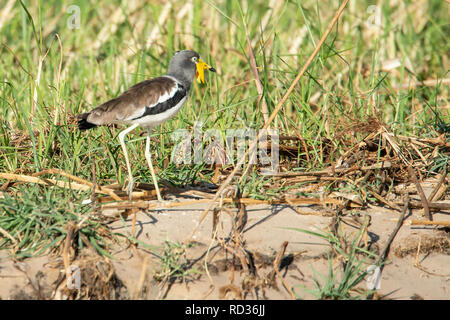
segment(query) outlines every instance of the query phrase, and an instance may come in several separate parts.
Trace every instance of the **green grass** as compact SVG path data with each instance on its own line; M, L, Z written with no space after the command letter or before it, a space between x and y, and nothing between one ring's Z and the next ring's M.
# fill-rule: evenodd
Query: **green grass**
M160 257L160 264L161 270L155 272L154 277L157 281L160 281L172 283L176 281L185 282L189 280L197 274L201 273L196 267L192 268L189 261L188 262L185 256L185 249L186 249L182 243L172 242L166 239L164 248L162 253Z
M303 290L318 299L329 299L333 300L350 299L364 299L374 292L361 288L361 285L367 274L366 268L373 263L373 258L377 258L377 255L363 247L360 243L362 235L368 222L363 223L358 233L353 236L349 236L342 233L341 226L341 222L338 218L337 222L336 233L330 231L324 232L315 232L308 230L296 228L285 228L292 230L316 236L328 242L331 250L327 253L328 263L328 271L327 275L323 275L312 269L314 274L313 279L316 288L313 289L302 286ZM337 272L333 266L334 259L331 254L337 255L342 262L340 271ZM299 299L302 295L296 294Z
M107 250L105 250L107 233L106 229L98 219L85 219L86 215L90 213L89 207L76 200L77 195L64 189L50 189L39 187L30 190L20 186L18 193L14 198L7 194L0 201L0 226L9 233L9 237L4 235L0 240L0 248L11 247L17 258L23 258L41 254L52 250L61 249L68 231L67 227L69 223L79 224L74 238L77 248L81 249L87 245L91 245L101 253L108 255Z
M332 259L328 257L328 275L322 275L313 269L314 274L313 279L315 286L314 290L303 287L304 291L313 295L316 299L323 300L336 300L359 299L364 299L374 292L363 289L357 287L363 281L367 274L363 266L362 262L357 260L354 256L351 256L349 260L345 265L341 273L336 272L333 268L332 263ZM301 295L297 294L297 298L301 299Z
M0 30L0 172L29 175L53 167L92 181L92 163L96 166L97 182L103 185L116 182L124 183L127 176L124 158L117 138L120 128L106 127L82 133L77 130L74 116L114 97L136 82L165 73L171 57L177 49L194 49L219 72L208 75L207 85L194 84L190 99L176 117L154 130L152 150L159 177L177 185L193 185L212 178L214 172L209 165L175 165L164 161L170 157L173 146L171 135L179 127L192 131L194 121L203 120L203 129L216 128L224 135L227 129L262 128L264 121L258 103L246 40L246 29L252 43L264 92L263 97L271 113L313 50L338 6L337 1L279 1L272 10L266 1L192 1L193 8L183 8L188 3L175 0L161 27L157 24L165 9L164 4L142 1L134 9L128 1L16 1L8 13L3 1L0 9L4 15ZM357 119L363 122L372 116L389 125L395 134L430 137L449 132L448 84L419 85L426 80L449 78L448 5L445 1L435 0L419 4L412 1L384 1L380 3L381 27L369 29L366 24L371 18L368 8L376 1L351 1L317 57L271 125L284 135L301 136L308 146L308 155L302 148L296 159L281 158L286 170L319 169L331 165L342 153L346 146L336 137ZM10 186L4 193L3 206L16 206L21 212L18 229L12 228L4 210L0 212L0 226L19 240L27 234L27 214L41 210L37 208L50 192L56 208L68 208L66 191L52 192L32 184ZM130 133L128 147L136 181L153 183L143 154L145 138ZM245 194L257 198L277 197L277 190L270 189L271 178L259 176L256 167L241 187ZM448 155L439 150L432 170L438 171L448 165ZM87 197L85 192L70 191L70 199L74 206L83 212L80 202ZM73 17L70 5L79 6L80 28L70 29L68 23ZM399 58L400 66L394 70L382 71L384 61ZM61 231L46 235L49 244L62 235ZM156 29L158 35L147 48L148 40ZM333 148L325 153L325 140ZM355 132L358 141L364 137L364 133ZM405 88L400 86L412 82L419 84ZM354 133L343 133L349 140Z

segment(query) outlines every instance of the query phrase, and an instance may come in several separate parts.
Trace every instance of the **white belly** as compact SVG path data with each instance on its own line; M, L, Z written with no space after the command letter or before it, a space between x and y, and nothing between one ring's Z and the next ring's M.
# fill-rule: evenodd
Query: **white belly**
M187 96L181 100L180 101L176 106L169 109L161 113L157 114L150 115L128 122L131 124L137 123L142 127L148 127L152 128L161 124L174 116L180 109L187 99Z

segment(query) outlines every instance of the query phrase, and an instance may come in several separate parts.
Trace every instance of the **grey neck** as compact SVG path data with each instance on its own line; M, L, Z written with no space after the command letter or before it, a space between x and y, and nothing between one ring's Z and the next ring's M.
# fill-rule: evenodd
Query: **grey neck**
M176 79L188 90L189 90L192 83L193 78L189 77L182 73L178 72L170 72L169 70L168 76L170 76Z

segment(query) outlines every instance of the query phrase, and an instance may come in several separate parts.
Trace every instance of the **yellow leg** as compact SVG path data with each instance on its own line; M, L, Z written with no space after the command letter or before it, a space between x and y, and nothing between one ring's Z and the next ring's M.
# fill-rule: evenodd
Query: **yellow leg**
M146 157L150 170L154 184L157 196L159 202L163 202L163 200L160 193L156 177L152 164L151 158L150 147L150 137L151 129L148 129L148 133L146 141L145 157Z
M133 130L139 125L137 124L133 124L133 125L119 133L119 136L118 136L120 144L121 144L122 148L125 158L128 172L128 176L129 180L127 188L127 192L129 196L130 200L132 200L132 193L134 184L134 180L132 174L131 168L128 156L127 150L124 139L127 134Z

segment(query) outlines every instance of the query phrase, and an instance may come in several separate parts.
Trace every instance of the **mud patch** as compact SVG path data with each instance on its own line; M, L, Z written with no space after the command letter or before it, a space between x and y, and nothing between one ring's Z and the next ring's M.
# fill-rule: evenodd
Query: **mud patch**
M394 254L398 257L402 258L409 255L416 255L420 244L420 254L441 253L450 255L450 232L441 230L434 234L428 235L413 235L409 236L394 248Z
M116 274L114 266L110 260L95 253L88 249L83 249L71 265L80 269L80 284L79 288L68 289L65 284L66 280L62 272L60 277L57 281L57 287L62 287L65 289L60 290L56 289L55 299L66 299L70 300L74 299L89 300L119 300L130 299L128 291L126 287Z

